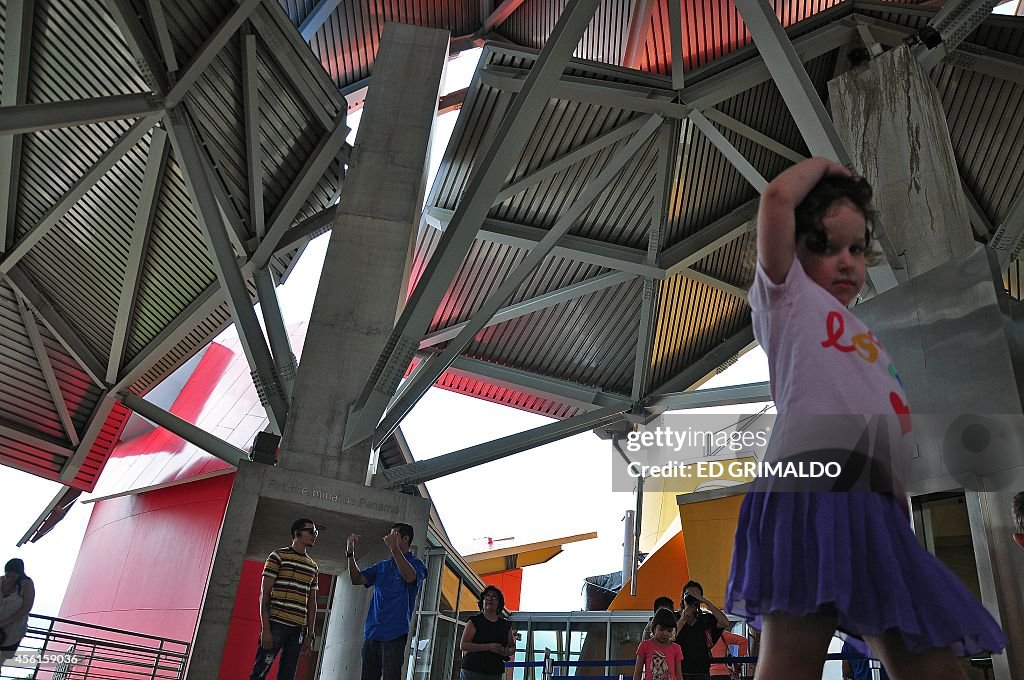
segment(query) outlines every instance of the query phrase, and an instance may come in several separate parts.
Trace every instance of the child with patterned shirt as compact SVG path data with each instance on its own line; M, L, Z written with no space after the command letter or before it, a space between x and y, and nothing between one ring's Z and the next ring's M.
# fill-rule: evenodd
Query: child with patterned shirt
M660 608L653 617L653 637L642 641L638 647L636 663L633 676L634 680L682 680L682 649L673 641L676 625L676 616L670 608Z

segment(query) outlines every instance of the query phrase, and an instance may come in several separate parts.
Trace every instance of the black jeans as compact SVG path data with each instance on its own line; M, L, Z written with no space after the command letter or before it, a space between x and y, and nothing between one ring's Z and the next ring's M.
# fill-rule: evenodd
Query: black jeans
M401 680L401 673L406 651L407 634L388 641L365 640L361 652L362 669L361 674L361 680Z
M278 680L294 680L296 668L304 638L303 629L299 626L291 626L277 622L271 620L270 627L272 639L272 648L266 649L258 644L253 669L250 680L263 680L269 671L277 654L281 651L281 657L277 676Z

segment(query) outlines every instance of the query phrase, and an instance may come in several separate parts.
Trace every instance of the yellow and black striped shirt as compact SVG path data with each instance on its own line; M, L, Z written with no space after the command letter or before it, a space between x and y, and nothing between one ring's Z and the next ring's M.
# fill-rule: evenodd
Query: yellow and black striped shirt
M305 626L307 622L307 605L310 589L315 587L318 570L318 565L307 555L288 547L273 551L266 561L263 576L275 578L270 597L270 620L292 626Z

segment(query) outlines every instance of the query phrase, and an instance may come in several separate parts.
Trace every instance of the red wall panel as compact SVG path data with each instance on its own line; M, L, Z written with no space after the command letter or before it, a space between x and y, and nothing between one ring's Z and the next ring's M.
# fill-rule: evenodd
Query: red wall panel
M60 617L129 630L139 633L186 640L192 639L233 475L220 477L96 503L60 612Z
M150 635L192 641L223 515L234 478L233 474L188 483L140 494L96 502L59 615L63 618ZM242 680L250 674L260 633L259 602L263 562L245 561L240 579L218 680ZM317 660L312 656L301 659L297 680L310 679ZM328 597L331 579L325 575L320 578L320 599ZM276 663L267 680L276 680Z

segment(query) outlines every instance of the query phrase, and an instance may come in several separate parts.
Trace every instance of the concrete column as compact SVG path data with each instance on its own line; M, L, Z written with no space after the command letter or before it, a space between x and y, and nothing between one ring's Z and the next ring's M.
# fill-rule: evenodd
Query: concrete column
M967 255L974 247L968 212L950 140L945 114L937 91L908 48L901 45L829 82L829 96L835 124L857 170L870 181L874 189L874 202L882 227L889 236L901 263L892 262L894 267L904 266L909 279L952 259Z
M445 31L389 23L385 26L342 197L338 210L311 318L279 458L280 467L344 481L365 484L370 453L369 441L341 453L350 405L358 398L406 300L415 236L424 199L431 135L448 53L449 34ZM358 677L363 625L370 591L350 586L347 574L340 573L323 646L321 678ZM363 542L380 543L380 537L364 532ZM418 529L416 542L422 545L426 535Z
M433 124L448 51L448 32L389 23L385 25L343 195L336 217L294 389L293 401L281 447L279 466L364 484L370 452L368 441L341 454L349 407L358 397L389 336L406 297L414 241L426 187L427 161Z
M239 581L255 518L264 476L269 467L241 460L234 482L217 543L217 547L209 577L186 673L187 680L210 680L218 677Z
M324 638L321 654L322 658L319 677L325 680L335 680L339 678L358 678L360 673L360 652L363 641L363 627L372 592L371 589L360 586L352 586L346 573L338 577L333 595L327 633Z

